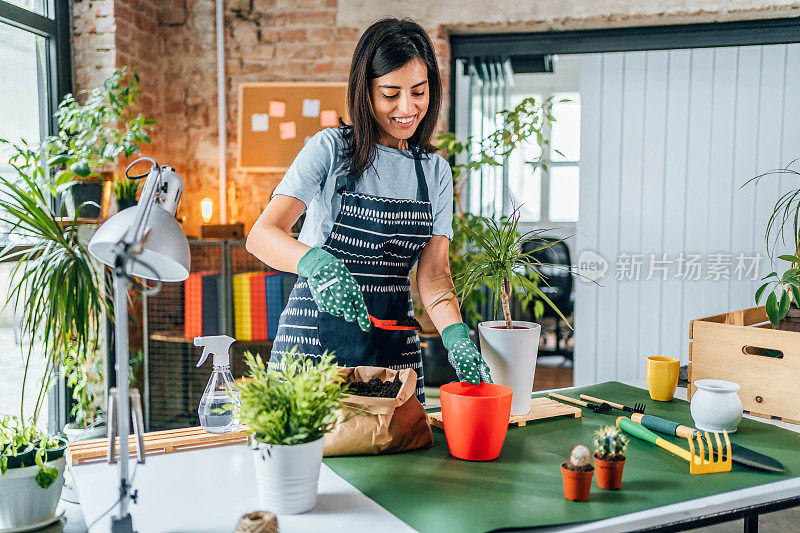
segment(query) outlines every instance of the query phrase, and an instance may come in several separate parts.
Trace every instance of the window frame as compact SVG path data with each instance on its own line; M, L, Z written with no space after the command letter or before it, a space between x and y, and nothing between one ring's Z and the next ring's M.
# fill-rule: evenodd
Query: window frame
M69 0L44 0L45 14L43 15L0 0L0 23L31 33L45 39L45 56L44 60L47 94L42 111L43 116L49 117L43 121L42 138L57 133L58 123L55 113L59 103L65 95L72 92L72 56L70 27L71 21ZM69 413L65 382L62 376L57 376L56 383L48 393L48 415L47 425L50 432L60 431L67 421Z

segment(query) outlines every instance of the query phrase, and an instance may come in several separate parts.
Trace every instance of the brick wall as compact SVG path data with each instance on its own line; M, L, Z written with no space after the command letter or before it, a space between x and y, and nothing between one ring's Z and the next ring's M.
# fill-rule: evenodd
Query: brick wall
M236 172L236 148L237 86L242 81L345 81L351 55L360 33L373 20L383 15L412 16L427 28L434 42L447 90L449 73L448 32L545 30L729 20L797 15L800 10L797 0L740 0L733 6L719 0L672 0L661 6L647 0L622 0L615 2L545 0L522 5L515 0L399 3L385 0L225 0L225 41L229 220L243 221L248 229L262 210L281 175ZM127 65L141 75L146 94L141 105L145 114L159 121L152 145L143 152L175 167L186 183L179 214L186 217L185 230L196 235L200 220L199 200L206 196L218 201L215 5L214 0L77 0L73 2L73 38L76 90L94 86L115 66ZM439 125L445 126L449 103L446 93ZM215 220L220 211L215 204Z

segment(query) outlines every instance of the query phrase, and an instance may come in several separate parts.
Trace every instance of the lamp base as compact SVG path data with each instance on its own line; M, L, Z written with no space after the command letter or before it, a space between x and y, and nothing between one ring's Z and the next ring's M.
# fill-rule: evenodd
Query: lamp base
M200 226L200 237L204 239L240 239L245 237L243 223L234 223L232 224L204 224Z
M130 514L126 514L125 516L121 517L112 517L111 530L112 533L135 533L133 529L132 522L132 518Z

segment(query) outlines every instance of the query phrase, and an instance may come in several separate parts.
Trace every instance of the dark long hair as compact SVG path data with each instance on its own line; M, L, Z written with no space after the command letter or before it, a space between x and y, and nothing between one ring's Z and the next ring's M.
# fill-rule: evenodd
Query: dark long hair
M409 148L417 148L424 152L434 151L431 141L441 106L442 88L439 68L430 38L420 25L409 19L385 18L370 25L362 35L354 51L349 77L347 93L347 107L352 126L344 126L344 137L348 141L345 156L350 177L357 178L373 163L377 144L380 137L379 127L373 117L370 96L370 80L381 77L402 67L411 60L418 58L426 65L428 78L429 104L427 111L414 133L408 140Z

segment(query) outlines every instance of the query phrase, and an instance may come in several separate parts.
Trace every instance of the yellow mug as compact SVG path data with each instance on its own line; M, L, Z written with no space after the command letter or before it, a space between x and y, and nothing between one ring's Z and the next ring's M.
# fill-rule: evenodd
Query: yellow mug
M674 394L677 384L679 373L680 363L677 358L662 356L648 356L646 364L646 377L648 389L651 399L658 401L670 401Z

